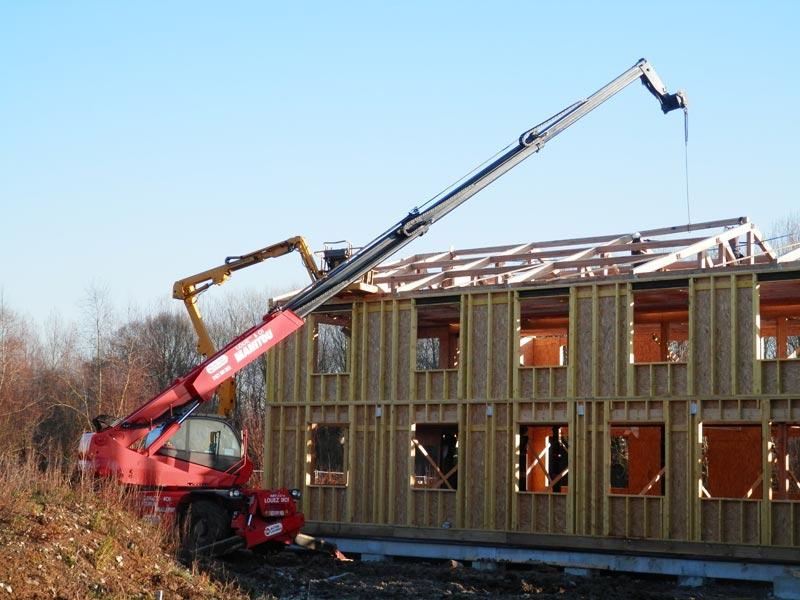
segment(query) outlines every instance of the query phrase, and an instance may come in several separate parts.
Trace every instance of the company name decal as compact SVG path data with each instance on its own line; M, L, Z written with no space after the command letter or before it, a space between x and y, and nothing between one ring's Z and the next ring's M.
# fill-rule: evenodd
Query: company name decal
M208 374L212 374L228 364L228 358L225 354L216 359L206 367L206 371Z
M234 351L234 357L237 363L240 363L257 350L272 340L274 336L272 330L268 328L269 329L262 329L256 332L251 340L243 342L241 346Z

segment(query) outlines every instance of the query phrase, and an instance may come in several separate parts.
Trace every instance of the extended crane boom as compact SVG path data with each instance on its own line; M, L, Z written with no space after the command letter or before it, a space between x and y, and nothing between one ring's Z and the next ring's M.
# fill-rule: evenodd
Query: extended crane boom
M328 299L336 295L350 283L416 238L424 234L430 226L522 161L540 150L546 143L630 84L639 79L658 100L664 113L688 106L685 93L680 90L673 94L668 93L666 87L647 60L641 58L636 64L586 99L575 103L520 135L518 143L489 164L470 176L455 187L432 199L429 207L421 211L417 208L323 278L315 282L285 304L284 308L292 311L303 318Z
M190 417L202 403L210 400L218 387L303 325L306 316L384 260L427 231L430 226L546 144L564 130L638 78L659 101L664 113L688 106L684 92L670 94L647 61L643 59L601 89L527 131L489 163L419 208L415 209L342 263L325 273L282 305L272 309L261 322L239 336L129 415L106 427L107 421L95 418L96 433L84 434L80 450L81 466L100 475L114 475L124 483L146 487L145 496L157 512L178 514L196 548L217 543L220 534L234 532L228 540L241 540L248 547L274 542L288 543L296 539L304 520L294 504L295 493L242 488L253 469L245 450L230 426L221 419L203 416ZM189 431L176 435L182 426Z

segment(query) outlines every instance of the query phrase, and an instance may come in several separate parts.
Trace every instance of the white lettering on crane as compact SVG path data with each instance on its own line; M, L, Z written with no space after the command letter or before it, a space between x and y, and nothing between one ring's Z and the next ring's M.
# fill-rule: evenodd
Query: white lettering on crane
M206 368L206 372L209 374L213 374L221 368L227 365L229 359L226 355L222 355L210 363Z
M255 336L252 340L244 342L242 344L234 353L234 357L238 364L240 363L250 355L273 339L274 335L271 329L257 331Z

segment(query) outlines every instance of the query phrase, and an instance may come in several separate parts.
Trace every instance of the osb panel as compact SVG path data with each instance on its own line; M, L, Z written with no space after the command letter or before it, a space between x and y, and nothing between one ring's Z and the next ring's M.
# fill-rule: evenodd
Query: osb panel
M457 395L458 375L457 371L448 370L446 371L437 370L433 371L422 371L414 373L416 398L419 400L433 400L456 399Z
M662 522L663 502L661 498L655 498L645 497L645 509L647 517L647 529L645 532L645 536L651 538L662 538L661 528Z
M553 511L552 495L536 494L532 496L533 508L533 532L550 533L554 532L551 524L555 518Z
M720 521L721 500L708 500L704 499L700 501L701 503L701 538L703 541L716 542L721 541L720 536Z
M645 396L650 395L651 373L651 369L649 364L645 364L641 365L634 365L635 387L635 395L640 396Z
M742 543L751 544L758 544L760 536L760 502L744 502L743 526L742 539Z
M322 400L323 394L323 375L319 374L311 375L311 394L312 402L318 402Z
M355 464L348 463L348 480L354 494L354 502L353 521L358 522L368 522L370 519L373 495L377 493L377 488L380 482L371 480L374 466L374 453L365 451L370 444L377 451L377 445L369 443L375 438L368 431L363 430L364 407L359 407L356 412L356 422L360 424L354 433L355 451ZM345 452L349 451L346 445Z
M347 489L345 488L321 487L309 487L303 502L303 512L308 515L313 515L314 520L325 521L344 521L344 513Z
M670 450L668 460L669 470L666 483L670 496L669 510L670 514L668 535L672 539L689 539L687 516L689 508L687 497L690 475L687 470L688 462L688 433L684 431L674 431L670 434ZM672 410L673 414L678 411ZM686 404L682 402L676 404Z
M628 497L629 525L628 537L637 538L645 537L645 497Z
M542 368L540 369L534 369L534 375L536 379L536 391L530 395L534 397L543 398L551 397L550 387L551 385L551 378L556 376L553 370L548 368ZM554 395L559 395L561 394L554 393Z
M568 372L566 367L554 369L552 371L552 375L554 378L554 397L566 397L567 393L567 376Z
M686 364L672 364L672 395L684 395L688 393L687 380L688 382L688 368Z
M411 310L401 310L399 313L399 337L398 356L393 368L397 368L398 392L398 399L402 400L410 398L410 387L409 374L411 371L410 361L411 325L412 314Z
M700 400L702 419L708 421L721 420L722 416L722 406L721 401L717 400Z
M519 389L518 393L520 398L533 398L533 384L535 372L535 368L518 368L518 373Z
M302 329L283 343L280 351L283 362L283 367L277 375L281 384L277 391L278 396L276 399L281 402L288 402L296 400L295 379L295 373L298 366L295 362L295 351L298 340L302 339L303 331ZM277 370L280 361L275 361Z
M385 306L386 311L384 317L383 330L384 330L383 365L384 380L383 391L383 398L389 400L394 399L394 391L392 387L392 376L393 372L396 367L396 358L394 354L393 325L394 314L391 310L391 306L388 302ZM378 351L378 345L374 348Z
M658 420L663 419L663 401L650 401L648 411L648 401L642 400L634 400L630 401L612 401L611 416L611 421L635 421Z
M785 398L776 398L768 401L770 408L770 419L775 421L794 422L800 421L800 398L791 399Z
M577 388L575 392L576 396L590 397L592 393L592 357L594 353L592 342L592 298L578 298L577 303L576 328L577 358L575 366L577 370Z
M389 497L388 502L394 504L394 524L403 524L406 522L407 496L407 490L410 484L408 468L408 458L411 444L409 432L403 431L396 431L394 441L394 465L389 467L389 476L394 478L394 498Z
M458 420L458 407L454 404L447 404L443 405L435 404L417 404L413 406L413 417L415 423L427 423L431 424L444 423L456 424Z
M495 406L495 419L497 424L495 448L494 488L495 508L492 518L494 528L498 530L505 529L508 515L507 499L513 488L508 466L513 460L513 449L509 447L507 432L500 429L500 426L506 424L508 416L508 406Z
M441 528L444 522L455 523L455 508L456 494L452 492L425 490L416 490L412 493L413 511L412 525L420 527L434 527Z
M473 305L471 319L471 329L468 335L471 342L471 356L467 357L471 368L471 398L485 398L487 373L486 365L488 336L488 324L487 315L488 309L486 305ZM482 295L477 297L486 297Z
M773 542L776 545L789 546L798 546L800 543L800 502L773 502Z
M737 289L737 310L735 324L737 328L737 346L736 369L737 393L753 393L753 364L754 340L755 332L753 318L753 289L749 288Z
M679 400L670 400L668 403L668 408L673 427L677 427L686 426L688 422L687 401Z
M626 501L625 497L617 496L613 496L609 498L609 535L617 537L626 537Z
M788 361L781 361L781 393L800 393L800 360L790 360Z
M721 500L719 504L719 509L722 513L720 542L735 543L756 544L759 540L759 501Z
M376 400L383 398L380 388L381 332L380 322L381 316L380 312L367 313L367 332L366 339L361 342L367 344L365 372L367 399ZM360 361L363 355L359 349L356 355L356 360Z
M307 334L307 330L304 326L293 338L299 347L299 352L297 366L299 370L297 397L300 402L305 401L307 391L306 362L308 353Z
M618 395L631 395L634 390L627 390L627 378L626 371L629 360L628 338L627 307L627 295L623 294L618 297L617 301L619 306L618 311L618 339L619 354L617 357L618 378L617 383Z
M762 393L767 394L771 394L778 393L778 362L770 360L771 361L760 361L760 365L762 370Z
M311 407L310 419L311 417L311 423L345 423L349 421L348 407L344 405L315 405Z
M298 435L296 429L287 429L284 433L284 440L283 444L284 452L284 462L282 466L280 480L280 486L290 488L300 488L304 481L296 481L296 464L304 464L304 457L296 456ZM278 454L273 454L271 458L276 459ZM304 432L301 432L300 436L304 437Z
M690 358L694 364L695 392L699 394L712 394L712 386L711 379L712 371L710 367L711 349L711 304L710 291L704 290L696 290L694 304L694 334L693 339L694 351L690 352Z
M490 394L491 398L506 398L510 395L509 390L508 364L509 332L509 311L514 305L509 303L492 305L492 321L491 325L492 331L491 368L492 377Z
M617 297L601 297L599 301L599 334L597 359L598 377L598 395L607 397L615 395L615 362L618 358L615 353L615 342L614 338L616 313L615 308L617 301Z
M653 367L653 390L655 396L667 396L670 392L670 373L672 369L672 364L655 364Z
M395 412L395 426L400 427L404 427L406 431L410 431L408 428L411 422L409 418L410 407L406 405L402 406L392 407Z
M732 328L731 313L731 289L717 289L715 291L715 321L714 332L716 345L714 356L716 393L724 395L732 394L731 353Z
M458 484L467 486L467 496L465 510L467 528L483 529L483 519L486 501L484 491L484 486L486 474L484 458L486 435L483 431L470 431L465 447L470 447L466 458L467 468L466 482L464 476L460 474Z
M566 505L567 501L566 494L551 494L550 497L552 505L553 524L551 532L555 534L561 534L566 533Z
M448 384L448 388L447 399L454 400L458 398L458 387L459 371L446 371L445 376L447 379Z

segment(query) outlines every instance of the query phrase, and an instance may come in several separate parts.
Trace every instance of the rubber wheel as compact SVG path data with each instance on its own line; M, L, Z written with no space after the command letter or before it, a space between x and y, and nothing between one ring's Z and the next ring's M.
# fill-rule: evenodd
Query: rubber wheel
M192 558L199 556L210 556L214 554L213 548L208 548L211 544L231 537L233 532L230 526L231 517L227 510L219 504L208 500L196 500L189 505L182 520L181 535L181 550L185 557Z

